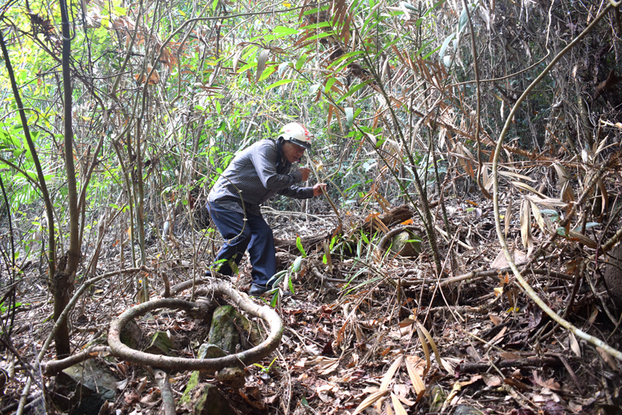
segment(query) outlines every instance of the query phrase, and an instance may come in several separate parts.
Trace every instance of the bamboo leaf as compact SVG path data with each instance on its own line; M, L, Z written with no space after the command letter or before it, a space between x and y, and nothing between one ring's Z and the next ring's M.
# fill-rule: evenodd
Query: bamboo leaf
M541 198L543 199L547 199L547 196L543 195L543 194L532 187L526 184L521 182L514 181L512 182L511 182L514 186L520 189L533 193L537 195Z
M390 392L387 390L380 389L369 396L356 408L352 415L356 415L360 413L372 405L381 398Z
M532 210L537 223L539 227L543 233L547 233L548 231L543 215L542 215L540 210L535 203L530 201L530 206Z
M421 330L428 341L433 350L437 363L439 366L439 368L443 368L442 362L441 361L441 357L437 347L431 335L427 329L418 321L417 320L417 325Z
M407 412L398 398L395 394L391 393L391 398L393 406L396 412L396 415L407 415Z
M368 80L356 85L350 89L347 93L338 99L335 103L339 103L359 90L365 87L372 82L372 80Z
M402 361L402 356L399 356L394 362L384 376L381 384L380 387L381 390L385 390L388 389L389 384L393 378L393 377L395 373L399 367Z
M603 179L598 179L597 184L600 190L601 194L601 215L605 213L607 211L608 203L608 192L602 180Z
M533 246L532 240L531 229L531 216L530 203L527 199L523 199L521 207L520 223L521 225L521 237L524 248L527 249L529 255Z
M442 59L443 59L444 56L447 48L452 40L454 39L456 34L455 33L451 33L443 42L439 52L439 58Z
M268 58L270 54L270 50L268 49L263 49L260 53L257 59L257 64L256 81L258 82L266 67L266 63Z
M265 90L269 90L280 86L283 85L291 83L295 81L294 79L282 79L272 84L265 88Z
M303 54L303 55L299 57L295 64L295 69L299 71L300 71L303 66L306 62L307 58L306 54Z
M426 342L425 337L419 326L417 324L416 328L419 339L421 343L424 354L426 358L426 368L424 371L424 376L428 371L431 367L431 362L429 349Z
M507 205L504 221L504 233L506 237L508 233L511 219L512 211L512 197L508 198L508 207Z
M298 33L298 29L290 28L282 26L278 26L273 29L274 33L282 35L294 35Z
M330 90L332 86L337 80L336 78L332 77L328 79L325 86L325 93L329 93Z
M306 258L307 255L302 244L301 238L298 236L297 235L296 242L296 246L297 248L300 252L303 258Z
M415 368L410 361L409 357L406 357L405 361L408 373L410 378L413 385L414 390L417 395L421 392L426 390L425 385L422 379L416 371Z

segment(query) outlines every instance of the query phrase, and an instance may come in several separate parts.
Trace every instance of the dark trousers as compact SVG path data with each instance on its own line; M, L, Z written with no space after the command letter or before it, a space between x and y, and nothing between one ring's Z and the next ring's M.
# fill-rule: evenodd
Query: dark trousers
M261 215L257 216L247 215L246 221L243 214L223 208L215 203L210 203L208 209L211 217L217 228L225 240L224 244L218 253L215 261L217 270L224 275L234 275L230 260L239 265L244 253L248 247L252 267L252 279L254 284L265 286L276 272L276 266L275 249L272 230Z

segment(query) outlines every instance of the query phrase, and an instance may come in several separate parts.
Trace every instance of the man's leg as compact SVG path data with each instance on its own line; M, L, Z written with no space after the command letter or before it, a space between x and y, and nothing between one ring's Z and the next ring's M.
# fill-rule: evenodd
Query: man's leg
M248 224L250 228L251 234L250 244L248 246L252 267L252 275L253 285L264 287L276 272L276 264L274 240L272 230L265 221L262 216L250 216L248 219Z
M248 245L251 240L251 230L241 213L225 209L213 203L207 206L211 217L219 231L225 240L215 259L216 266L216 270L225 275L234 275L229 261L233 260L238 266Z

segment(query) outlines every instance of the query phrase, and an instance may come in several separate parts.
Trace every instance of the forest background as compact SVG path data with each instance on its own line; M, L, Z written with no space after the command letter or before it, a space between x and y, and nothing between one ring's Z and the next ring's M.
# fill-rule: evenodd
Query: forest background
M6 1L0 8L0 42L2 46L0 144L0 185L2 192L2 342L11 351L15 312L30 305L33 286L43 298L51 292L54 321L63 314L75 287L111 268L157 268L184 259L190 262L186 278L200 277L213 257L219 237L204 215L205 194L238 150L261 138L275 137L283 124L299 120L317 135L307 161L317 180L330 183L326 199L300 206L299 202L276 199L269 206L278 210L336 214L340 227L332 235L331 248L339 245L336 235L348 235L347 224L402 204L412 207L429 255L424 274L436 278L468 269L460 258L471 234L463 220L466 214L487 237L481 238L507 250L506 238L533 258L551 256L556 249L571 253L558 267L571 275L600 275L599 253L607 253L620 239L619 162L622 131L620 81L622 19L619 3L608 1L453 0L408 2L357 0L284 2L240 1L123 1L39 2ZM146 301L152 294L153 275L142 273L115 289L129 303ZM74 353L69 325L61 324L53 335L58 358ZM617 358L621 353L595 341ZM606 314L616 322L615 307Z

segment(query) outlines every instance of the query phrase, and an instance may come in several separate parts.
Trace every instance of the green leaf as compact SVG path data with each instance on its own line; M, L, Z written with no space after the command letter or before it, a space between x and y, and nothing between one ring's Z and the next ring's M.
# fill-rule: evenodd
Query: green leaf
M328 94L332 86L337 80L336 78L332 77L326 82L325 90L325 94L326 92Z
M289 278L288 281L288 287L291 293L294 294L295 294L295 289L294 291L293 283L291 278Z
M307 58L306 54L304 54L296 61L295 65L295 69L299 71L300 71L303 66L306 62Z
M543 215L544 215L548 216L553 222L557 221L559 219L559 215L557 211L553 209L544 209L539 212Z
M284 35L294 35L298 33L299 32L295 29L282 26L278 26L273 29L274 33Z
M270 306L273 308L275 308L278 302L278 291L276 291L273 296L270 302Z
M350 88L350 90L336 101L337 105L339 103L359 90L365 87L372 82L372 80L368 80L361 83L354 86L355 87Z
M462 31L468 22L467 8L463 8L459 19L458 31L459 33L462 32Z
M257 66L257 62L251 62L247 64L238 69L237 73L243 73L252 68L256 66Z
M291 83L295 81L294 79L282 79L284 80L280 80L272 84L265 88L266 91L280 86L282 85Z
M439 56L442 59L444 56L447 48L450 42L455 38L456 34L454 33L452 33L444 40L440 49Z
M296 246L302 255L303 258L306 258L306 253L302 244L301 239L299 236L297 236L296 241Z
M405 7L405 8L415 12L416 12L420 11L415 7L409 3L404 2L400 2L401 5Z
M354 51L345 54L341 56L335 60L329 65L328 65L327 69L330 69L339 65L342 64L341 66L348 66L346 65L350 63L355 60L354 59L360 55L362 55L366 53L362 51Z
M261 75L258 80L258 82L260 82L268 78L271 74L275 72L277 68L277 66L270 66L265 69Z
M292 265L292 271L295 272L300 272L302 265L302 261L303 257L302 256L298 256Z
M599 226L601 226L601 224L596 222L588 222L587 224L586 222L585 228L588 229Z

